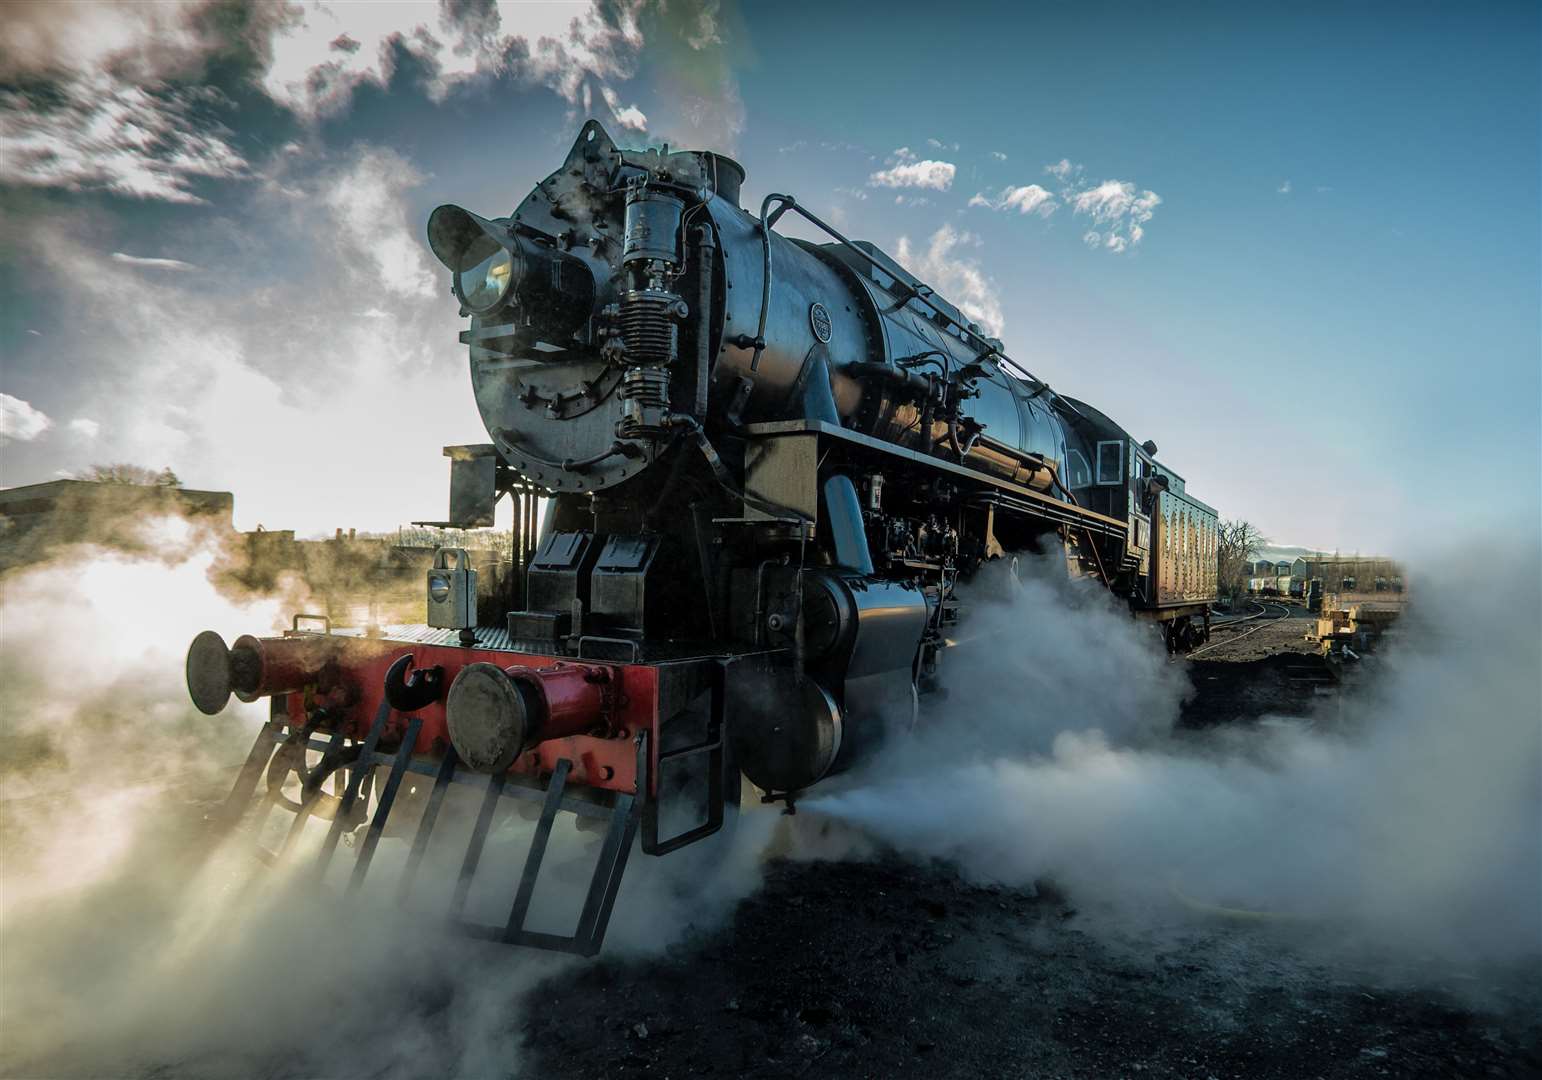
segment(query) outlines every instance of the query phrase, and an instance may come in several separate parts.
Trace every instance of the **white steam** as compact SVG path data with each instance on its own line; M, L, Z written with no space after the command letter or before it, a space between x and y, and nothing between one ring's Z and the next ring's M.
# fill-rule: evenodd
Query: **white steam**
M450 935L440 922L478 800L472 792L446 806L411 904L397 907L394 885L410 836L386 834L363 892L342 904L353 848L341 845L321 888L305 875L327 823L311 820L296 849L272 870L253 856L254 837L244 830L219 841L203 820L229 788L263 717L266 704L230 705L220 717L202 717L188 703L182 675L184 648L197 631L272 633L290 611L275 601L236 602L217 591L222 552L182 520L151 521L139 554L88 546L58 549L51 562L5 575L0 676L0 745L4 745L0 834L0 1074L50 1077L154 1074L168 1077L510 1075L519 1069L523 996L570 960ZM656 953L693 927L712 923L758 883L758 856L771 814L726 845L703 846L660 860L634 853L612 922L609 951ZM562 823L554 836L531 928L570 932L599 838ZM486 922L503 921L528 843L531 824L509 811L497 818L467 914ZM275 810L268 825L288 826L289 815Z
M845 791L806 799L801 808L863 826L901 850L954 861L973 877L1021 886L1048 878L1083 902L1112 906L1127 914L1174 906L1175 895L1221 906L1317 919L1362 941L1430 954L1499 960L1542 950L1542 740L1538 720L1539 605L1534 594L1516 595L1513 582L1536 579L1512 559L1513 574L1492 571L1470 581L1425 582L1401 641L1379 660L1386 669L1316 722L1165 736L1179 706L1181 663L1168 664L1151 630L1035 578L1011 602L980 613L979 643L947 657L949 685L960 688L942 707L953 722L893 749Z

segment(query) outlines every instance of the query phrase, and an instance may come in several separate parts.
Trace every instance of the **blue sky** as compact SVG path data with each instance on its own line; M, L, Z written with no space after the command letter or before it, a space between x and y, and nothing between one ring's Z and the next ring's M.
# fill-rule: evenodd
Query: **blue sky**
M438 515L445 496L440 444L480 440L453 311L419 238L428 209L446 200L504 213L557 163L583 119L594 114L621 140L725 148L747 166L746 201L781 189L902 257L950 298L1000 327L1010 353L1062 391L1093 402L1145 439L1223 514L1250 517L1279 543L1407 552L1457 530L1538 529L1542 486L1542 263L1542 22L1537 5L951 5L873 10L864 4L492 4L371 6L24 6L1 51L0 391L8 396L3 483L39 481L102 459L172 465L189 483L236 490L238 522L312 531Z

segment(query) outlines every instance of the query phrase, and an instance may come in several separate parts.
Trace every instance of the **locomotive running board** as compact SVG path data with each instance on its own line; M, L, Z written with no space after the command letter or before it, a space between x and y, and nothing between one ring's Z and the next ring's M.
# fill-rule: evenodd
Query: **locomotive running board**
M377 768L389 769L345 888L345 898L356 894L366 876L405 775L409 772L434 778L397 888L399 905L407 900L451 783L484 788L484 794L460 868L448 921L453 930L480 939L590 957L600 951L642 812L641 799L635 794L607 792L585 799L566 789L572 762L561 758L546 785L511 773L494 776L463 769L452 747L438 762L415 760L412 752L422 721L409 715L399 750L385 752L378 747L392 712L383 702L364 742L348 746L338 733L315 734L314 727L291 723L281 696L274 698L271 717L259 733L227 799L214 818L216 825L233 826L244 817L257 793L258 784L277 754L305 749L319 751L323 761L302 780L302 798L294 820L276 853L257 846L259 858L272 865L283 856L315 811L326 779L346 768L349 780L335 808L312 875L318 885L346 828L364 823L363 806L356 809L362 792L366 806ZM524 927L558 810L608 823L574 934L564 935L529 930ZM462 915L498 805L505 796L539 802L541 809L507 920L500 926L471 922ZM271 786L255 810L252 832L257 833L282 797L279 787ZM637 774L640 780L647 777L647 733L637 734ZM720 807L714 821L694 833L715 832L722 819ZM650 833L654 831L654 813L648 813Z

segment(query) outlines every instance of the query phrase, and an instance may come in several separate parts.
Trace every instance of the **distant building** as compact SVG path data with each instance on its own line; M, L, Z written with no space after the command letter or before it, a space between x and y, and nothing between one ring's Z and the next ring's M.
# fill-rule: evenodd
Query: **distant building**
M1403 567L1395 560L1382 556L1347 556L1333 555L1316 557L1308 560L1309 578L1322 581L1324 592L1350 594L1399 593L1405 590L1406 576Z
M1308 597L1314 581L1320 582L1320 593L1397 592L1404 588L1404 571L1396 561L1382 556L1334 555L1308 552L1291 558L1260 559L1249 565L1248 590L1255 595L1283 595Z
M0 489L0 569L41 560L49 549L58 545L87 542L132 548L145 544L139 529L145 519L161 515L183 517L222 533L234 534L232 493L189 489L181 487L62 479L43 483Z
M496 621L509 609L511 542L510 533L491 529L466 531L420 528L370 536L339 528L331 539L297 540L293 530L236 531L233 521L233 495L229 492L196 490L167 485L66 479L0 490L0 571L61 558L83 558L88 553L60 551L70 545L93 544L125 551L150 553L160 540L144 523L161 516L186 519L219 547L218 573L223 583L245 590L282 589L287 576L306 583L311 610L354 625L381 620L413 623L424 618L425 576L439 546L465 547L478 571L478 603L484 621Z

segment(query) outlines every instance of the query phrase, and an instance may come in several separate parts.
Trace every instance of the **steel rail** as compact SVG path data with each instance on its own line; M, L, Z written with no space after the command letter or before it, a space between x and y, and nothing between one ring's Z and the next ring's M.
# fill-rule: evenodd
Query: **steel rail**
M1231 644L1242 640L1261 630L1266 624L1290 618L1290 610L1284 605L1266 604L1256 601L1252 601L1260 606L1260 611L1254 614L1232 622L1222 626L1234 626L1240 623L1263 619L1263 621L1240 634L1237 637L1211 643L1185 654L1185 658L1191 659L1199 654L1224 644ZM1268 616L1267 608L1271 606L1281 607L1281 614ZM1212 630L1219 628L1212 623Z

